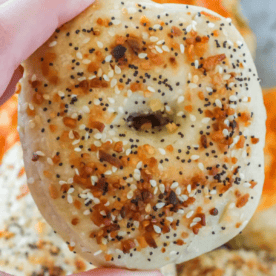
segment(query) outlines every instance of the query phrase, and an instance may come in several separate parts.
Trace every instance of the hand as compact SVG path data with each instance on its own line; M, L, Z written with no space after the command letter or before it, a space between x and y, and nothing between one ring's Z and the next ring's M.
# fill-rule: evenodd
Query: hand
M128 271L120 269L113 269L104 268L100 269L96 269L86 272L74 275L71 276L162 276L162 274L160 272L156 271Z
M73 18L95 1L93 0L0 0L0 72L1 76L0 89L0 105L4 103L15 91L16 84L22 76L22 71L19 67L20 63L26 59L50 37L58 27Z

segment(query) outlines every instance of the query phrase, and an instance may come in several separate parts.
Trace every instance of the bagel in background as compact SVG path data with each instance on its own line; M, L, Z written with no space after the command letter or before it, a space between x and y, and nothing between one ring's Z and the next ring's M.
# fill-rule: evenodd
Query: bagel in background
M16 276L31 276L38 275L61 276L84 271L94 268L81 258L70 251L68 246L54 233L52 229L42 217L32 198L27 186L27 180L23 164L22 151L20 143L16 143L4 156L2 164L0 166L0 207L1 211L0 222L0 270Z
M178 276L276 276L276 256L264 251L259 252L240 250L217 249L217 250L210 252L180 265L178 265Z

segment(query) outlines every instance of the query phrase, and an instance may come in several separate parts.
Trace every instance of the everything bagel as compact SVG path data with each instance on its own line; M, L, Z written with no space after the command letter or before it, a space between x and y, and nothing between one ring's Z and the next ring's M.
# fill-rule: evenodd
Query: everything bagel
M248 48L242 37L229 19L201 7L172 4L159 5L150 1L144 2L98 1L79 16L56 31L51 38L24 63L24 75L18 87L21 91L19 101L19 127L29 188L42 214L57 233L61 235L71 248L96 266L117 266L132 269L156 269L173 262L178 263L194 258L223 244L240 232L245 226L254 212L260 199L264 178L263 155L266 116L257 72Z

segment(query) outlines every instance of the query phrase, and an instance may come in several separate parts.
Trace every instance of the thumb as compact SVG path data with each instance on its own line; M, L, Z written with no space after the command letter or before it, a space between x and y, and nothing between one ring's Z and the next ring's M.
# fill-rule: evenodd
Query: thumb
M95 1L93 0L23 0L19 1L15 0L5 1L1 0L0 11L0 72L1 76L0 89L0 97L3 95L13 75L13 73L20 63L27 58L50 37L56 28L68 21L74 17Z
M112 269L106 268L102 268L100 269L96 269L86 272L74 275L71 276L162 276L162 274L160 272L156 271L130 271L119 269Z

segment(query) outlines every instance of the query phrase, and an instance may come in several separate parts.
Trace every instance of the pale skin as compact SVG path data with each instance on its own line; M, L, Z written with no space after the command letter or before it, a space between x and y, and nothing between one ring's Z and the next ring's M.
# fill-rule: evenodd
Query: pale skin
M73 18L95 1L93 0L0 0L0 71L1 75L0 90L0 106L14 94L16 84L22 76L19 66L22 61L26 59L50 37L56 28ZM156 271L130 271L119 269L98 268L94 270L73 275L75 276L162 276L160 272ZM0 276L10 276L0 271Z

